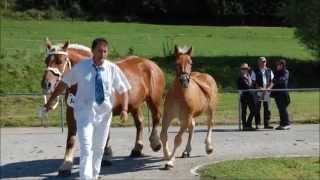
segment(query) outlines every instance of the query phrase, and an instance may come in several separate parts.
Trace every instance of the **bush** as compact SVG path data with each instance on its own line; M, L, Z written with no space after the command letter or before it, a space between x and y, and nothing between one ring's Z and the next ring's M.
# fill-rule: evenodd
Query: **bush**
M44 18L47 19L61 19L65 17L64 13L63 12L63 11L58 10L53 7L50 7L45 13Z
M35 9L30 9L28 10L23 12L25 15L25 17L32 18L32 19L36 19L40 20L43 19L43 18L45 14L45 12Z
M320 58L320 18L319 14L320 10L320 1L318 0L308 0L304 1L292 0L287 8L283 9L283 14L288 17L288 18L293 24L296 28L296 30L295 34L300 40L303 43L319 58Z
M85 13L83 11L81 7L78 2L72 2L71 8L68 10L66 11L68 11L68 15L73 19L79 19L84 16Z

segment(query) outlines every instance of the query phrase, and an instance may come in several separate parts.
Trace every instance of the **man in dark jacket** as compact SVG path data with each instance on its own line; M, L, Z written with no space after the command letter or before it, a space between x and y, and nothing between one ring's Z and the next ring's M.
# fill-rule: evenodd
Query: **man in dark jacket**
M260 90L262 91L257 92L257 98L256 105L257 103L256 111L256 115L255 119L256 123L256 127L257 129L259 124L260 126L261 119L260 115L261 103L263 103L264 111L264 128L267 129L273 129L273 128L269 123L271 114L270 109L270 94L269 90L273 87L273 83L272 81L274 77L274 75L271 69L266 66L267 62L266 58L261 56L258 60L258 69L256 69L252 72L251 77L252 80L255 85L255 88Z
M241 117L243 128L243 130L248 131L256 130L252 127L252 120L255 114L255 92L245 91L241 93L240 97L241 107ZM250 67L249 67L247 63L243 63L240 67L240 76L237 83L239 91L240 90L244 90L253 89L253 85L249 72ZM247 119L246 118L247 111L247 107L249 107L250 113Z
M275 129L278 130L286 130L290 129L290 123L287 108L290 103L290 97L288 91L276 91L272 92L272 97L274 97L279 111L280 119L280 125ZM275 76L273 80L274 85L273 89L287 89L288 87L289 72L286 68L286 64L285 60L281 60L276 63L276 69Z

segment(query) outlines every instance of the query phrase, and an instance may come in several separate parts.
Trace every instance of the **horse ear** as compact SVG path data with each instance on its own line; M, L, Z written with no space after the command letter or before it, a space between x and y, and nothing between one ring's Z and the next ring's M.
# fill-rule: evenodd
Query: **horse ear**
M180 53L179 50L178 46L176 45L175 44L174 50L174 54L177 55Z
M48 39L50 38L46 37L46 43L47 49L51 49L52 45L52 42Z
M69 44L69 40L67 41L66 41L62 48L64 50L66 50L68 48Z
M186 53L187 54L190 56L192 55L192 50L193 50L192 46L191 46Z

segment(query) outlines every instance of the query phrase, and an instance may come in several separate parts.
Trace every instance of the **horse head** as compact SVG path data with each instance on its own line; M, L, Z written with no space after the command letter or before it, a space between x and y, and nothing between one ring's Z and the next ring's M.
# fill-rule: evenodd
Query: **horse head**
M182 47L175 46L176 67L176 75L180 83L183 88L188 88L188 87L190 80L192 68L192 61L191 57L192 51L192 47L186 47L180 48Z
M41 84L43 91L44 94L51 94L62 78L63 75L71 69L71 63L69 59L67 49L69 45L69 43L67 40L64 44L56 45L52 45L51 41L47 39L46 45L47 47L47 54L45 60L46 68L44 72Z
M58 84L62 78L63 75L71 69L71 63L69 59L67 49L69 45L69 42L67 41L63 44L56 45L52 45L51 41L48 38L46 44L47 52L45 60L46 68L43 75L41 83L42 90L44 95L44 102L46 105L47 101L47 96L52 94ZM57 106L59 101L58 98L53 108L54 110Z

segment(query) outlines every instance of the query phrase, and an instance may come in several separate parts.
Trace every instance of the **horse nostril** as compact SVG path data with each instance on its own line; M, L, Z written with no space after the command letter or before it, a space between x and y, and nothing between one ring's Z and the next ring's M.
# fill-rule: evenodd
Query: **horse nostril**
M51 85L51 83L47 81L44 81L43 84L43 88L47 90L50 89Z

